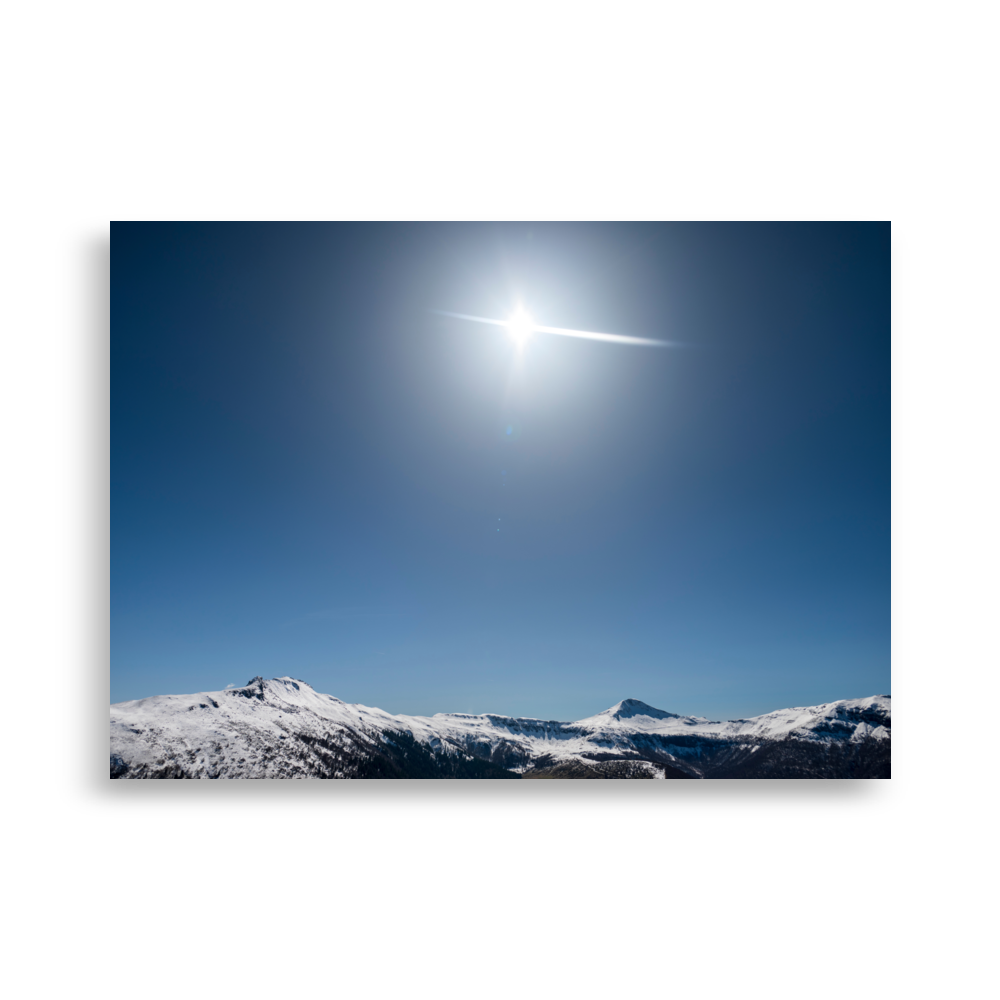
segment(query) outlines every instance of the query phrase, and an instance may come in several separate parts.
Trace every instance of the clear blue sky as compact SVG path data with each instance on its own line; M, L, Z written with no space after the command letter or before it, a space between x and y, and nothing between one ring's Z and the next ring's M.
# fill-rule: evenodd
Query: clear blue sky
M112 701L241 685L252 675L292 675L339 697L405 713L494 712L570 720L631 696L671 711L726 718L890 691L890 233L888 224L118 224L112 225ZM546 325L679 341L684 346L662 350L536 334L520 354L504 329L443 317L435 309L505 319L519 302Z

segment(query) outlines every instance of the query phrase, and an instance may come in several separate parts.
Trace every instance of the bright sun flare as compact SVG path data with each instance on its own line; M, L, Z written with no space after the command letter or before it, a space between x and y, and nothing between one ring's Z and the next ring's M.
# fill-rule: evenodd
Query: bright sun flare
M518 310L507 323L509 333L518 345L523 345L530 336L533 331L533 324L531 318L522 310Z

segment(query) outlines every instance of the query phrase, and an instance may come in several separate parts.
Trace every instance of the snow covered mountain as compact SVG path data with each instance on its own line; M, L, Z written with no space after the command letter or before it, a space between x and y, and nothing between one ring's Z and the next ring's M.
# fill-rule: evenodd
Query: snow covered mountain
M211 693L159 696L111 705L111 778L676 778L889 778L890 769L891 698L883 695L802 708L788 708L750 719L719 721L677 715L629 698L589 718L570 723L493 715L438 714L431 717L392 715L380 709L346 703L287 676L268 680L256 676L244 687Z

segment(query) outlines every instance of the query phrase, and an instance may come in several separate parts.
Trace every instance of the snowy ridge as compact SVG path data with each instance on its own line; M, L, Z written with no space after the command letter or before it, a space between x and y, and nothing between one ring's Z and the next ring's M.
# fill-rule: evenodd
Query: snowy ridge
M113 777L519 777L846 777L888 777L892 699L882 695L809 707L783 709L750 719L715 721L670 713L629 698L583 721L565 722L493 715L438 714L431 717L392 715L380 709L345 702L288 676L267 680L256 676L246 686L213 693L159 696L111 705L111 769Z

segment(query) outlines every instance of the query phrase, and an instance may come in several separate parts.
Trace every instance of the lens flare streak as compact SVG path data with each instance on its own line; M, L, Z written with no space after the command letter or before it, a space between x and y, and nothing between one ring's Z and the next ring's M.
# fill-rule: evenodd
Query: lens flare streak
M530 324L530 331L535 332L632 345L659 347L679 346L675 342L605 333L552 327L534 324ZM464 320L504 327L510 329L521 321L515 320L500 320L441 310L433 310L436 314Z

